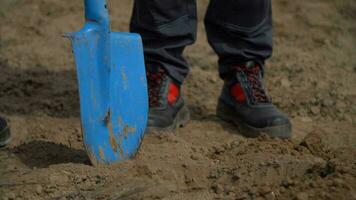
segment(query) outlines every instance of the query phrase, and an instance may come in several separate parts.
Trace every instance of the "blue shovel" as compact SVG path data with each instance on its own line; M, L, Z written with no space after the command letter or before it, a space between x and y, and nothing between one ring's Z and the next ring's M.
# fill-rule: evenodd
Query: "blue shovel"
M144 62L142 42L139 35L130 33L111 32L110 27L109 17L106 0L84 0L86 22L83 28L78 32L66 34L71 39L76 65L79 89L81 118L82 129L84 145L91 161L94 166L116 163L134 156L139 147L145 131L147 121L148 105L147 85Z

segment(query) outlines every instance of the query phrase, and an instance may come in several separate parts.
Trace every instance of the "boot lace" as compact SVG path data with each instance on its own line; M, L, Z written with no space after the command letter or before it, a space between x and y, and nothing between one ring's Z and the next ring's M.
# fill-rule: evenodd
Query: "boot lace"
M165 75L166 75L164 70L161 69L157 71L159 72L153 72L147 71L148 92L149 94L149 106L151 107L160 105L159 104L160 96L160 92L163 82L164 77L165 79Z
M268 103L271 101L266 92L262 84L261 77L261 71L260 67L257 63L254 67L241 66L237 66L236 68L238 72L243 73L246 75L249 88L250 88L249 93L249 95L253 97L253 102L256 103Z

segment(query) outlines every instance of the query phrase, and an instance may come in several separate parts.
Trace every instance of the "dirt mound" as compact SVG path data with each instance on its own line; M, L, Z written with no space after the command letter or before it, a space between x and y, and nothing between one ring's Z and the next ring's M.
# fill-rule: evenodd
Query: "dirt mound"
M242 137L234 127L218 119L215 115L215 109L222 82L217 76L216 57L206 41L203 24L199 24L198 40L196 44L188 48L185 54L192 66L191 73L184 85L184 90L192 116L192 121L185 127L169 134L160 135L154 134L145 136L141 149L134 159L111 167L95 168L91 166L83 147L80 129L78 94L73 61L68 41L60 36L64 33L77 30L83 22L82 1L28 0L2 0L0 6L0 113L9 119L14 139L9 146L0 150L0 199L247 199L295 199L299 200L316 199L356 199L356 81L356 40L355 5L352 0L274 1L275 52L266 69L266 82L274 102L292 118L294 137L290 140L271 139L266 136L250 139ZM127 31L132 1L109 1L115 30ZM201 23L208 0L200 0L198 10Z

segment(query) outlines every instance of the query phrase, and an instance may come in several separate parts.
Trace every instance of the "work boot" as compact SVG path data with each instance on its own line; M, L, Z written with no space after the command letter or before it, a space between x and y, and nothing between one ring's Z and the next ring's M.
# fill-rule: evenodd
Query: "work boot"
M10 132L10 130L5 119L4 119L0 117L0 147L2 147L6 145L10 142L11 137Z
M189 121L190 117L189 111L183 99L180 89L180 85L171 78L164 69L160 68L150 68L147 72L147 76L149 99L149 108L148 123L146 132L163 131L171 131L179 127L183 126Z
M224 120L231 122L238 127L239 132L248 137L257 137L263 133L273 137L286 138L290 138L292 134L291 131L291 124L287 116L276 108L273 104L264 87L262 82L263 76L263 65L256 62L251 61L246 63L234 66L234 73L225 77L224 80L224 84L221 95L218 102L217 111L217 116Z

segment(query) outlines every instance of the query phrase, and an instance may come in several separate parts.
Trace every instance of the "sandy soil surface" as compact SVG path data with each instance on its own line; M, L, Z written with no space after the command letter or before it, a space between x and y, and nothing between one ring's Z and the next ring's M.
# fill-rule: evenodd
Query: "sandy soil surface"
M275 103L292 118L294 136L292 140L271 139L267 137L248 139L240 136L234 127L218 119L215 115L215 108L222 82L217 75L216 57L207 43L202 21L208 0L199 0L199 38L196 44L189 47L185 53L192 66L191 74L187 80L184 88L192 115L192 120L187 126L169 134L145 136L143 144L136 158L118 166L97 169L91 166L83 148L80 130L79 106L74 65L69 42L61 34L79 29L83 23L81 1L59 0L0 0L0 114L9 119L14 138L9 146L0 150L0 199L195 199L268 199L294 199L298 200L319 199L356 199L356 19L356 4L354 0L274 0L275 51L274 56L268 63L266 74L266 84ZM127 31L132 1L126 0L112 1L110 5L114 31Z

